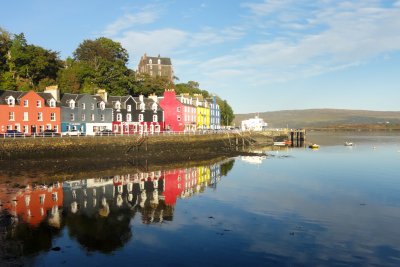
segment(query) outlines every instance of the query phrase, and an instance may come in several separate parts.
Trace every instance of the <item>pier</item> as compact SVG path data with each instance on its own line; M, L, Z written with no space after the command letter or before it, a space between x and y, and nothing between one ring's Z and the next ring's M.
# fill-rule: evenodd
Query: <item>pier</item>
M291 142L291 146L294 147L303 147L306 139L306 130L304 129L290 129L292 130L288 130L288 135L289 139Z

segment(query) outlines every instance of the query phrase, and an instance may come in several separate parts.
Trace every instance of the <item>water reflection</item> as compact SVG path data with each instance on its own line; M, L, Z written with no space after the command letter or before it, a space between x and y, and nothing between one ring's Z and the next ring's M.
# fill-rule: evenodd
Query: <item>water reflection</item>
M119 248L123 247L133 236L131 222L138 215L143 224L161 224L167 221L172 221L174 216L174 207L178 199L188 198L201 193L207 188L215 188L220 180L222 175L226 175L233 167L234 159L208 165L183 168L126 174L119 174L109 177L93 178L52 183L47 185L29 185L12 195L2 195L3 211L12 215L13 221L8 227L7 236L8 240L19 240L23 245L24 256L42 251L47 251L52 248L52 240L59 235L62 229L66 228L70 237L76 240L89 251L99 251L103 253L110 253Z

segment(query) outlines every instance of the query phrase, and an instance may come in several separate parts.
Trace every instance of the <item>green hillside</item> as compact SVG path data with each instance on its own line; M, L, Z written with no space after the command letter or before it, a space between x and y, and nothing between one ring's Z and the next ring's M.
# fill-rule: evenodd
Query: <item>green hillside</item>
M391 125L400 125L400 111L379 111L357 110L331 109L308 109L306 110L285 110L259 113L239 114L235 114L235 119L234 121L235 125L240 125L240 121L250 118L252 118L257 115L268 123L270 127L279 128L289 127L290 128L321 128L348 125L380 125L384 126Z

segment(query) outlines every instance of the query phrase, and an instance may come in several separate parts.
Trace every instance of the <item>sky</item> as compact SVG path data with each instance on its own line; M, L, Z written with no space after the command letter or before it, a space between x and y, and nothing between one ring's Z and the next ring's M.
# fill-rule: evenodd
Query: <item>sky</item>
M0 26L15 34L23 32L28 42L59 52L62 59L72 55L74 51L83 40L105 36L119 42L130 54L129 67L136 70L141 55L170 57L179 82L198 81L201 88L213 93L228 101L235 113L250 113L281 110L321 108L331 108L394 111L400 111L400 0L260 0L115 0L111 1L83 0L21 0L1 2Z

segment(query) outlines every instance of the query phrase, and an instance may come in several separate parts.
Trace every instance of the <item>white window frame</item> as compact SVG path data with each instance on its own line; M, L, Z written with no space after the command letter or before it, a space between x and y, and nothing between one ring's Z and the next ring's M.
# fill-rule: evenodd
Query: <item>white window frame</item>
M75 121L75 115L76 114L72 113L70 115L70 121Z
M91 114L91 121L95 121L95 114Z
M181 112L181 107L177 107L177 112Z
M121 113L117 113L116 116L116 120L119 122L123 121L122 120L122 114Z
M39 121L43 121L43 113L42 112L38 112L37 120Z
M153 122L157 122L158 120L158 115L153 115Z
M130 112L131 112L132 106L131 105L127 105L127 111Z
M9 111L9 121L15 121L15 114L12 110L10 113Z
M100 115L101 121L105 121L105 115L103 114Z
M94 110L95 108L95 104L93 103L91 103L91 110Z
M143 122L144 121L144 117L143 114L139 114L139 119L138 117L139 121L139 122Z
M36 103L36 107L40 108L41 106L42 108L42 101L41 100L37 100Z
M70 100L69 105L70 108L73 109L75 108L75 101L74 100Z
M83 110L87 109L86 108L86 103L82 103L81 105Z
M24 107L29 107L29 100L26 99L22 102L24 103Z
M51 113L50 115L50 119L51 121L55 121L56 120L56 116L55 113Z
M128 113L130 114L127 114L126 118L127 122L131 122L132 120L132 114Z
M86 120L86 116L83 112L83 114L81 114L81 120L84 121Z
M24 112L23 115L23 121L29 121L29 112Z
M15 105L15 101L14 97L10 96L6 99L8 105L10 106L14 106Z
M56 101L54 99L50 99L49 104L50 107L56 107Z

